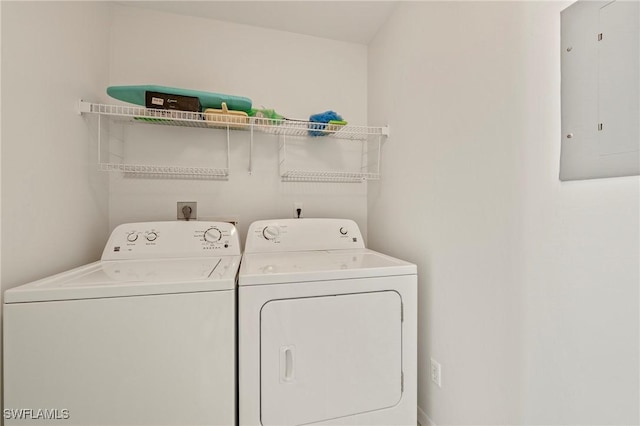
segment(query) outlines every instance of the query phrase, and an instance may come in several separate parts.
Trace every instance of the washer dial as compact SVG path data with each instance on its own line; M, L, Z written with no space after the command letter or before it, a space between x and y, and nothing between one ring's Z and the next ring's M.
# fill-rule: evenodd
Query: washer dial
M222 232L217 228L213 227L208 229L204 232L204 239L206 242L213 243L218 242L222 237Z

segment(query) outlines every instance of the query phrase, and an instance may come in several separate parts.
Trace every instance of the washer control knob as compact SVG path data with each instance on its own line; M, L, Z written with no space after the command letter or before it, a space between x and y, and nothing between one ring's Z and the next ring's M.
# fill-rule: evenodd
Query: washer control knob
M156 240L158 236L156 232L150 232L145 235L146 240L151 242Z
M341 235L347 235L348 233L348 229L345 227L341 227L339 231Z
M128 242L134 242L138 239L138 235L139 234L131 232L133 233L129 233L126 238Z
M218 229L214 227L207 229L204 234L204 240L207 242L213 243L218 241L221 239L222 235L221 231Z
M263 235L265 239L273 241L274 240L280 235L280 229L276 226L266 226L263 230Z

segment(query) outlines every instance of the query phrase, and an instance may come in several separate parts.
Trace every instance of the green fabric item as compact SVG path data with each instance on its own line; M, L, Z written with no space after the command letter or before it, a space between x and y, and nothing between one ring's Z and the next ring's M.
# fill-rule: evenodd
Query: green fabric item
M277 120L281 120L285 119L285 117L277 113L276 113L274 109L253 109L253 108L247 113L251 117L255 117L272 119Z

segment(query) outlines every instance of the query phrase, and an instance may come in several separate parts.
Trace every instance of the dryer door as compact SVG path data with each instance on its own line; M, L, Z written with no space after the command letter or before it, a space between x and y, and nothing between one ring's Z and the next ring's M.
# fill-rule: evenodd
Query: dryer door
M261 313L261 419L263 425L295 425L311 423L392 407L400 401L402 394L402 311L401 296L393 290L376 292L269 301L263 307Z

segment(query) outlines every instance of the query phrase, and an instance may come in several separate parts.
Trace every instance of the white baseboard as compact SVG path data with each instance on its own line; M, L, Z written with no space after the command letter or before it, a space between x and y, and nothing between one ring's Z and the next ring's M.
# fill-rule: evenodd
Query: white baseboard
M419 407L418 408L418 412L417 416L419 424L422 426L436 426L436 425L424 411Z

